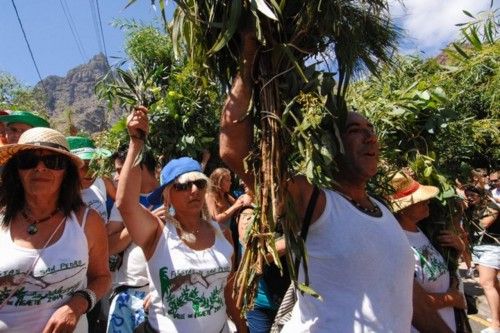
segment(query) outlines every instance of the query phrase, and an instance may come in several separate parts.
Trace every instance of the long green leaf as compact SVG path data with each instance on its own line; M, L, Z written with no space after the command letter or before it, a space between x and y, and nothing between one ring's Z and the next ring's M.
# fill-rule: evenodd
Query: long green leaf
M465 10L462 10L464 14L474 19L476 18L469 12Z
M470 31L470 35L468 39L475 48L477 50L482 50L482 44L480 39L477 33L477 28L474 26L473 26L469 29Z
M125 9L129 7L131 5L137 1L138 0L129 0L129 1L125 7Z
M456 43L452 43L452 44L457 52L458 52L463 58L468 59L471 57Z
M228 19L225 31L221 35L208 52L209 54L213 54L219 51L225 46L235 33L238 26L241 15L242 5L241 0L233 0L231 6L229 19Z
M280 45L281 48L289 59L293 64L299 74L306 84L307 83L310 82L309 81L302 69L297 58L295 57L293 53L288 46L289 45L283 44Z
M273 20L278 21L278 19L274 13L264 0L252 0L251 2L252 6L256 6L257 10L269 18Z
M165 32L168 32L168 28L167 30L168 23L166 17L165 1L163 0L159 0L161 16L162 16L162 20L164 25ZM153 2L156 0L150 0Z

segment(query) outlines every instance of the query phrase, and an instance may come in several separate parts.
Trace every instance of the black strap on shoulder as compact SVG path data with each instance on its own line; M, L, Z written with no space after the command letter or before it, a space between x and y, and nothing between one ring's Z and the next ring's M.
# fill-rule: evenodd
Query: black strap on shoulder
M313 190L313 191L308 204L302 225L301 233L301 237L304 243L305 244L313 212L320 192L318 187L314 185ZM296 257L294 265L295 271L297 274L300 264L300 257Z
M314 185L313 190L313 191L308 204L302 225L301 236L304 242L306 241L307 236L312 216L320 192L318 187Z

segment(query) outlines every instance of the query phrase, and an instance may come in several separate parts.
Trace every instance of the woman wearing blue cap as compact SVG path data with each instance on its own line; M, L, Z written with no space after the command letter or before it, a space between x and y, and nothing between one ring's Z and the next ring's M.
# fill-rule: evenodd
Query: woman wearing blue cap
M128 117L127 126L130 136L129 151L122 170L122 176L117 189L117 204L134 243L141 247L146 258L152 291L152 301L145 330L151 332L230 332L227 323L227 313L231 315L241 332L247 329L242 321L231 297L232 290L230 281L232 246L225 238L216 222L207 220L204 216L205 192L209 183L198 162L188 157L171 160L161 171L160 185L147 199L153 204L163 202L165 206L172 206L175 211L173 216L167 215L164 222L139 204L140 180L140 167L134 163L144 144L143 138L148 132L147 108L139 107Z

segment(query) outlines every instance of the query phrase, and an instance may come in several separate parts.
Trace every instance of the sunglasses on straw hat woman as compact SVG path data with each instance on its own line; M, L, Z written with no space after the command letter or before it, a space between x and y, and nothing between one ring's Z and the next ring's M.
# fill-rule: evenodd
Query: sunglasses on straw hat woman
M438 187L422 185L408 175L400 172L391 179L390 184L396 192L388 198L396 218L404 230L412 248L415 258L415 279L423 288L427 294L429 300L449 327L455 332L456 330L454 307L462 309L466 307L464 295L458 289L458 281L455 276L456 272L449 272L446 262L427 237L418 227L418 223L429 216L429 200L437 196L439 192ZM449 231L442 231L438 239L441 246L454 248L460 252L464 250L464 245L458 236Z
M111 280L107 260L107 239L103 222L96 212L87 209L82 203L78 170L83 164L82 160L69 152L67 141L61 133L49 128L32 128L23 133L17 144L11 144L0 147L0 164L4 165L0 189L0 285L0 331L17 332L87 332L87 320L84 314L90 310L109 288Z
M245 332L246 328L232 300L231 267L232 246L222 233L217 223L204 217L205 193L209 185L208 178L202 173L200 163L188 157L171 160L161 171L160 186L147 197L151 204L162 202L167 208L172 207L175 212L173 216L168 214L164 221L139 204L141 182L140 167L136 161L144 145L144 138L148 131L148 120L147 109L138 106L127 118L127 127L130 137L129 150L121 172L117 193L117 205L133 242L143 249L146 260L152 296L148 319L143 328L149 332L201 332L210 333L229 332L227 321L229 313L241 332Z

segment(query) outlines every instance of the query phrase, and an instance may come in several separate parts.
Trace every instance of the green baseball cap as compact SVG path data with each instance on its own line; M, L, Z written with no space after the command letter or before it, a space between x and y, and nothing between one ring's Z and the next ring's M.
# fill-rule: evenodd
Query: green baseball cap
M8 125L14 123L21 123L26 124L33 127L44 127L49 128L50 126L48 122L44 119L42 117L38 116L31 112L23 111L10 111L10 114L6 115L0 115L0 122L4 122Z
M70 136L65 138L68 142L71 153L77 156L83 160L91 160L96 157L107 157L111 156L111 152L109 150L101 148L96 148L93 140L87 137L75 136Z

